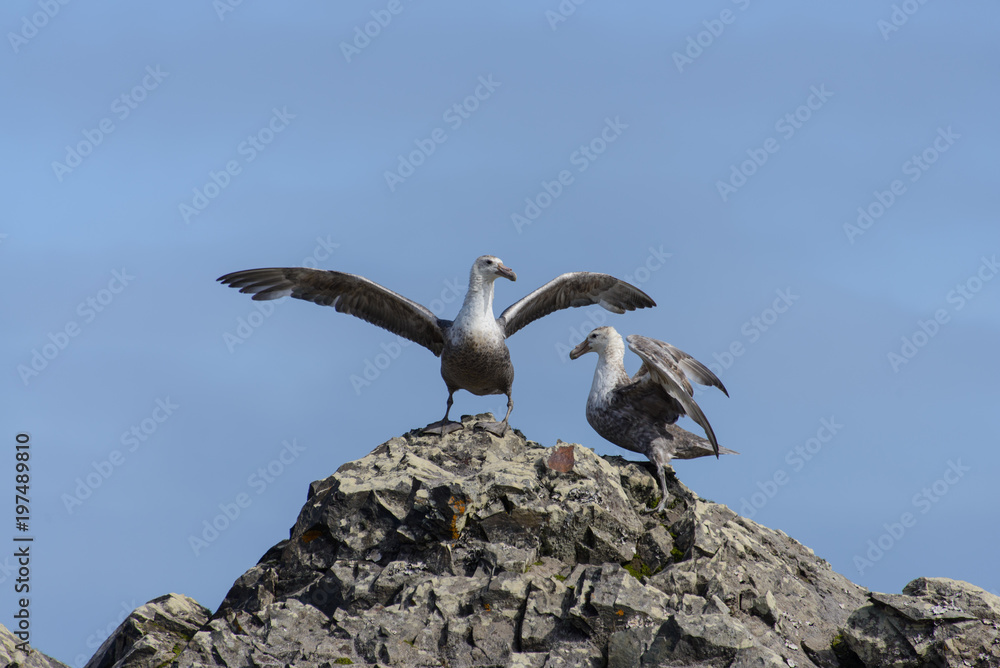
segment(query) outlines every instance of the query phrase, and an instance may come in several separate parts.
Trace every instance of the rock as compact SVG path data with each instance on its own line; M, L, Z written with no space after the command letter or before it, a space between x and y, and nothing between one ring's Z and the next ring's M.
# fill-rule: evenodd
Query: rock
M641 626L615 632L610 638L608 646L608 668L630 668L640 665L640 661L651 645L658 630L658 626Z
M761 647L752 647L738 650L733 661L728 668L789 668L789 664L778 654L768 649Z
M27 652L19 651L16 646L24 642L0 623L0 666L14 668L68 668L66 665L40 652L36 649L29 647Z
M89 668L169 665L184 668L293 665L299 668L328 668L339 665L392 666L517 666L521 667L678 665L748 668L800 667L843 668L922 665L920 661L962 657L974 666L996 665L996 637L1000 600L964 583L933 579L914 580L901 595L871 594L839 575L801 543L696 496L666 467L668 501L662 514L648 515L660 492L650 464L597 456L585 446L560 442L546 449L512 428L502 439L472 428L487 416L463 417L463 428L441 438L411 433L387 441L363 458L310 485L306 502L290 532L234 583L214 616L189 599L166 596L138 609L98 651Z
M156 668L175 658L210 617L210 611L188 597L175 594L170 594L152 600L132 612L101 646L86 665L88 668Z
M900 595L873 593L869 595L871 604L858 609L850 616L845 634L846 645L865 666L892 666L903 668L933 665L943 668L955 666L991 667L1000 665L1000 598L968 583L942 578L919 578L906 585Z
M769 589L764 596L759 596L755 598L751 609L752 612L770 626L774 626L777 622L778 614L777 607L773 595Z
M694 614L676 613L660 628L649 649L642 657L641 663L648 665L689 665L701 662L709 662L727 666L731 664L740 650L752 648L755 644L754 637L743 624L726 614Z

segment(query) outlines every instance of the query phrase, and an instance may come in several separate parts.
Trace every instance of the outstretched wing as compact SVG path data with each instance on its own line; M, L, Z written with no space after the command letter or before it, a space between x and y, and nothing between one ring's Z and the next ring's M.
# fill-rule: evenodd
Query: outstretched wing
M217 280L244 293L252 294L254 300L270 300L288 296L326 306L333 306L338 312L350 314L417 343L431 350L436 356L440 356L444 346L442 326L446 321L439 320L429 309L361 276L333 271L305 268L267 268L240 271L227 274Z
M650 352L647 353L672 361L687 376L684 384L689 394L694 394L687 380L692 380L702 385L718 387L728 398L728 392L720 380L711 370L688 354L666 342L638 335L629 335L627 339L632 350L642 356L636 348L638 346ZM643 369L638 372L642 373Z
M719 445L709 422L697 403L693 399L693 389L685 374L690 373L697 382L718 387L725 392L721 382L712 372L685 353L664 342L637 335L629 335L627 339L630 349L642 359L644 367L649 376L648 382L654 382L683 408L684 412L704 429L716 455L719 456Z
M620 314L636 309L655 306L655 302L642 291L628 283L607 274L587 272L573 272L560 275L510 306L497 318L497 322L507 338L529 323L557 310L594 304L599 304L609 311Z

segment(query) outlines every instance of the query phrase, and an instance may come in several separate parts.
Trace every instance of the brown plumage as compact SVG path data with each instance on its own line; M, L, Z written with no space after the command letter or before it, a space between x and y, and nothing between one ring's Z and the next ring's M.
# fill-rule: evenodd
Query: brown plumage
M630 451L645 454L656 467L662 494L655 512L661 511L666 503L667 493L664 468L672 458L693 458L702 456L737 453L719 446L713 430L702 410L693 399L693 389L688 377L703 385L715 386L729 396L723 384L709 369L686 353L665 342L637 335L627 336L629 346L644 362L633 378L629 378L624 366L624 346L621 337L613 327L598 327L569 354L573 360L588 352L596 352L599 358L586 408L587 420L600 435L611 442ZM679 437L680 429L673 425L681 415L687 415L704 428L710 445Z
M477 425L499 435L505 433L513 404L511 396L514 371L505 339L534 320L560 309L598 304L615 313L655 306L655 302L639 289L607 274L580 272L563 274L510 306L496 319L493 315L493 283L499 277L516 280L516 274L495 256L478 257L470 272L469 288L462 306L454 321L440 319L427 308L361 276L341 272L302 268L279 268L246 270L223 275L218 281L252 295L254 300L268 300L288 296L334 307L337 311L353 315L424 346L442 359L441 373L449 392L445 417L426 428L433 433L446 433L459 425L448 420L454 392L462 388L476 395L506 394L508 411L503 421Z

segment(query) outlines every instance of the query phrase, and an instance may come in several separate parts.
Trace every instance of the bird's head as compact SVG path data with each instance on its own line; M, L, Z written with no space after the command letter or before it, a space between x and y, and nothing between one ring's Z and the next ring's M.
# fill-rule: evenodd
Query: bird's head
M497 257L489 255L484 255L477 258L471 271L485 281L491 282L500 277L506 278L512 281L516 281L516 275L514 271L508 267Z
M571 351L569 355L571 359L575 359L589 352L595 352L599 355L616 341L620 344L621 338L617 331L613 327L607 326L603 326L595 329L579 344Z

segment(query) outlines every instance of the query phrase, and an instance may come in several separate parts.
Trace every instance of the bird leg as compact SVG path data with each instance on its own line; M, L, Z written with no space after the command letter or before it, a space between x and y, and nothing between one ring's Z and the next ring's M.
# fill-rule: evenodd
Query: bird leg
M665 473L665 467L671 460L671 454L662 447L662 444L655 444L648 454L650 460L656 468L658 480L660 485L661 497L659 502L655 508L646 512L655 514L661 512L665 509L668 496Z
M658 462L656 462L657 471L660 484L661 498L657 506L648 512L654 514L662 512L665 508L668 495L666 484L664 466Z
M508 429L508 419L513 407L511 392L507 392L507 412L504 418L501 422L480 422L475 425L475 430L484 430L498 437L503 437Z
M461 422L450 421L448 416L453 403L453 394L455 390L449 388L449 394L448 396L445 415L443 419L437 422L429 424L420 431L421 435L431 435L444 436L452 432L462 429Z

